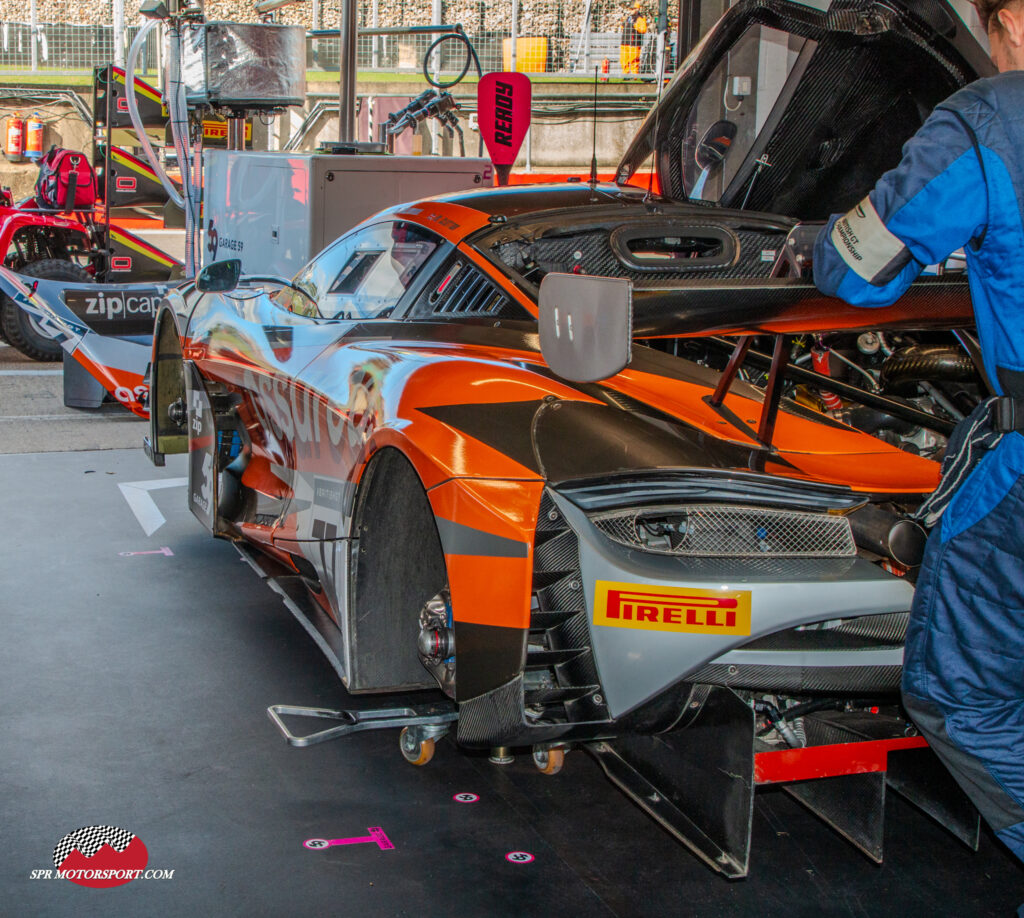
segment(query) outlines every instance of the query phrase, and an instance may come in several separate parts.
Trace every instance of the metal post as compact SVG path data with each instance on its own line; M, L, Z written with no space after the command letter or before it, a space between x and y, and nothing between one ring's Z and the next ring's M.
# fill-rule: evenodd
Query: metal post
M582 70L589 73L590 67L591 35L592 0L587 0L582 27L583 51L583 61Z
M372 46L371 66L375 69L379 69L379 56L380 40L378 36L374 35L371 40ZM375 29L379 27L379 0L372 0L371 11L371 27Z
M227 118L227 149L232 150L245 150L245 118L232 116Z
M30 0L30 41L31 69L33 72L38 70L38 27L37 0Z
M124 0L113 0L113 59L115 66L123 68L125 63L125 41Z
M669 44L668 0L659 0L658 11L658 31L656 49L657 60L655 66L657 85L659 89L663 84L667 60L667 52Z
M321 5L320 0L312 0L312 29L315 31L321 29Z
M679 0L678 32L677 39L677 65L683 61L697 44L700 38L701 0Z
M517 68L517 51L518 29L518 21L519 5L518 0L512 0L512 17L510 43L510 71L516 72Z
M441 135L437 119L430 119L431 155L444 155L441 146ZM441 25L443 17L443 7L442 0L432 0L432 25ZM438 81L440 76L441 62L439 50L435 50L430 64L434 80Z
M348 142L356 140L356 119L355 115L356 97L356 52L357 6L356 0L341 0L340 9L339 40L339 61L340 65L339 84L339 142Z
M154 72L157 78L155 82L162 94L165 90L165 84L163 68L163 35L157 34L155 44L155 67Z

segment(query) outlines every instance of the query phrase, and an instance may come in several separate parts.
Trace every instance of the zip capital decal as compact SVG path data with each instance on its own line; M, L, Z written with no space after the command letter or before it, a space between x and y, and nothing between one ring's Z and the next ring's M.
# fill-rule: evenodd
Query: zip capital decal
M682 588L602 581L596 581L593 621L595 625L680 633L731 635L749 635L751 631L751 592L744 590Z

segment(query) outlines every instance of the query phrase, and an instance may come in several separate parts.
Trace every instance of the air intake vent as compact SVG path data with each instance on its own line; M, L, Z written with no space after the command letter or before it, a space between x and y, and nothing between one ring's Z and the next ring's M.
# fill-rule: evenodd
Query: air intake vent
M460 260L452 264L428 298L432 315L445 315L499 317L507 312L511 304L506 296L476 268Z
M849 521L845 517L765 508L707 504L614 512L596 515L592 518L596 526L612 540L629 547L661 554L695 557L811 558L816 557L853 557L856 552Z
M542 499L537 527L529 637L524 674L524 704L526 715L533 724L603 722L609 719L593 658L580 568L578 540L546 492Z

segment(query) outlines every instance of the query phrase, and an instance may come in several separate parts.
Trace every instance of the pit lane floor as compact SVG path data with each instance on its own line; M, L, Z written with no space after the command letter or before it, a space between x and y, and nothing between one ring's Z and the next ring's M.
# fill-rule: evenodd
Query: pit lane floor
M32 453L0 455L4 536L0 562L0 657L6 690L0 721L0 815L2 915L297 916L331 913L352 916L744 916L1010 916L1024 899L1024 872L986 829L979 853L973 854L894 794L888 802L885 865L876 867L781 791L757 795L752 867L749 879L730 883L713 874L616 791L585 752L572 751L560 776L542 777L524 755L504 769L441 740L433 763L416 769L400 758L396 731L369 732L306 749L287 747L264 713L273 702L338 708L374 706L374 698L349 698L305 632L227 543L210 540L185 508L182 456L155 470L138 449L77 450L62 424L76 424L106 445L141 439L145 424L103 415L76 421L38 421ZM86 889L64 880L31 879L32 870L53 869L52 849L66 833L90 825L113 825L134 832L149 848L148 868L174 870L173 879L141 879L115 889ZM387 851L370 842L306 851L303 840L359 837L379 825L395 847ZM0 376L0 416L12 411L10 378ZM512 851L530 852L531 864L506 860ZM62 413L41 397L37 416ZM479 795L476 803L456 803L459 792Z

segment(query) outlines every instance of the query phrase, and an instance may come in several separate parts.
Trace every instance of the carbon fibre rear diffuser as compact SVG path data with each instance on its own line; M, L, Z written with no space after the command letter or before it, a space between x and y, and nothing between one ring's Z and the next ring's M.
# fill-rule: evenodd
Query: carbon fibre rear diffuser
M867 714L816 714L804 718L808 745L800 748L770 748L756 738L754 711L730 689L714 687L699 714L686 729L651 736L631 735L585 745L614 784L709 866L732 880L748 875L754 796L758 786L777 784L874 861L882 862L886 788L892 788L973 849L978 848L979 814L920 736L902 736L897 718Z

